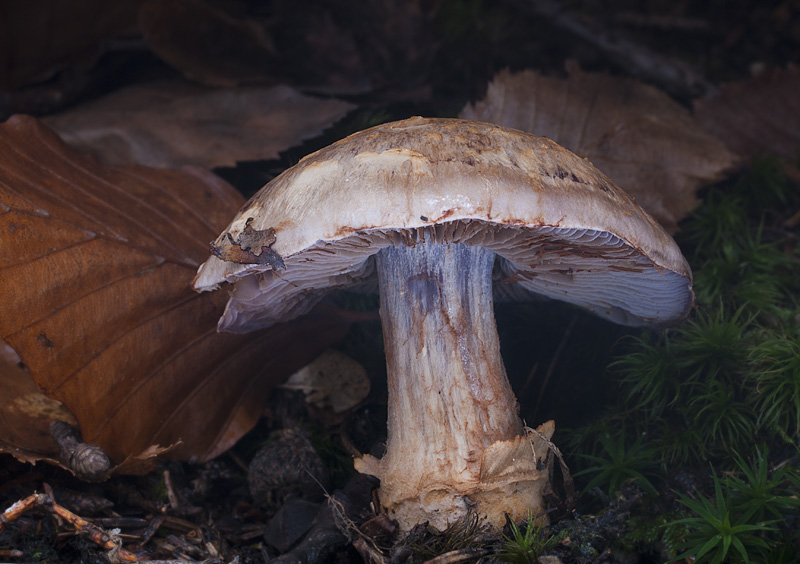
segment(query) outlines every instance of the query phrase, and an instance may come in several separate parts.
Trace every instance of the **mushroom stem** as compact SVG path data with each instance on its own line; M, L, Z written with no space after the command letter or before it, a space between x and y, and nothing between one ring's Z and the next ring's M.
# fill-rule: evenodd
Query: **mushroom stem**
M381 478L379 494L382 504L404 529L426 520L440 529L465 516L471 508L491 523L502 525L505 510L513 513L515 503L505 498L519 494L518 484L540 479L528 440L523 439L517 403L506 377L493 313L492 284L494 253L478 245L421 243L411 246L390 247L379 252L376 259L381 295L381 315L387 361L389 394L387 450L381 461L367 455L355 463L358 470ZM541 499L533 500L525 490L522 517L530 510L541 511Z

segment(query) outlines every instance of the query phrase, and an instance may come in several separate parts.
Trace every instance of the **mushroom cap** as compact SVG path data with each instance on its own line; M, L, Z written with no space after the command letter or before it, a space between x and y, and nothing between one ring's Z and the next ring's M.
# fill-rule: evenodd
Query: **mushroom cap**
M286 320L309 310L328 290L366 283L374 273L373 255L389 245L412 244L422 239L485 246L497 254L496 287L517 287L556 299L574 303L623 325L663 327L684 319L693 304L690 268L671 236L627 194L590 163L547 139L493 124L455 119L431 119L416 117L364 130L309 155L270 182L246 203L234 220L212 245L213 255L200 268L193 284L196 290L212 290L224 282L237 282L218 329L243 333Z

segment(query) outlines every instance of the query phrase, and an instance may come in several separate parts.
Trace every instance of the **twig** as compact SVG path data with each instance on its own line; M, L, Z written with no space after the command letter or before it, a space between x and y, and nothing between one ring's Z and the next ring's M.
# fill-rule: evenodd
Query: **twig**
M574 507L576 498L575 493L574 482L568 467L560 450L550 439L538 431L524 424L524 430L529 439L534 456L536 456L535 450L533 446L533 441L529 435L532 434L545 442L558 459L562 473L562 478L564 485L566 496L565 504L569 508Z
M622 36L612 34L599 26L588 22L572 13L565 10L561 2L557 0L515 0L516 4L525 8L548 20L554 25L595 47L616 64L640 78L657 84L672 94L684 98L692 98L713 93L715 89L699 71L684 62L665 57L636 42Z
M244 471L246 475L249 471L249 467L247 463L242 459L242 457L235 453L231 450L227 450L226 454L240 469Z
M158 531L165 519L163 515L158 515L153 518L149 524L141 534L141 539L139 542L140 545L145 545L155 534Z
M630 12L619 13L614 16L614 21L620 24L640 28L646 28L657 29L663 31L670 31L675 30L684 33L706 34L711 31L711 27L707 21L702 19L669 15L642 14Z
M172 485L171 478L169 470L163 470L163 476L164 482L170 506L174 510L179 509L180 505L177 497L175 493Z
M106 528L135 528L139 527L143 528L148 525L148 520L146 519L131 517L101 517L97 518L92 518L90 521L95 525ZM63 501L63 496L59 495L59 499Z
M172 515L163 515L163 526L176 530L180 532L187 533L194 531L196 535L202 534L202 532L197 524L191 522Z
M376 549L373 543L370 542L361 537L357 537L352 543L354 548L357 550L364 560L370 564L386 564L386 559L382 552Z
M35 493L14 504L0 516L0 531L10 522L17 519L25 512L34 507L42 507L71 525L80 533L84 534L92 542L110 551L109 557L112 561L117 560L128 562L138 562L137 556L121 547L121 540L116 534L107 532L66 509L55 503L52 490L48 484L43 484L44 494Z
M379 562L384 562L383 553L371 537L363 533L349 517L343 504L340 500L326 494L333 516L335 525L348 539L352 544L355 538L366 544L368 548L367 552Z
M463 548L446 553L438 556L425 562L425 564L455 564L466 561L475 560L484 556L489 552L485 549L475 548Z
M42 494L33 494L13 504L0 515L0 533L4 529L5 525L15 520L24 513L33 507L39 505L39 501L38 496Z

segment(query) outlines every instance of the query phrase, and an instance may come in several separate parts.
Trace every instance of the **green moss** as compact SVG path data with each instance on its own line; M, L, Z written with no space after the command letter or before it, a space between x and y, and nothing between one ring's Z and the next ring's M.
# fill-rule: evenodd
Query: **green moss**
M800 268L795 239L783 229L783 220L800 205L800 191L782 175L779 162L763 158L738 180L710 189L702 206L683 224L682 245L694 271L697 307L688 321L669 331L636 335L619 346L619 356L609 365L618 385L617 413L627 413L622 426L647 435L669 461L696 464L707 458L731 461L730 452L747 450L756 439L792 441L800 431L800 329L797 302Z
M643 509L630 521L631 530L621 542L622 548L662 546L673 557L695 556L698 562L787 562L796 557L799 539L796 529L800 483L800 270L797 237L784 222L800 209L800 190L783 176L779 161L762 158L736 180L709 189L702 204L683 224L678 240L693 269L696 307L687 321L671 330L633 334L619 341L608 372L613 381L613 403L602 420L571 432L572 466L585 488L599 486L611 493L632 482L652 493L666 490L663 477L682 465L704 474L710 463L717 469L707 484L677 492L678 505L662 494L657 500L659 517ZM665 467L656 471L651 462L661 460ZM663 514L683 513L665 522Z
M687 528L673 523L682 516L677 512L669 512L651 516L636 515L629 522L629 530L620 540L620 546L623 550L643 554L672 555L677 554L678 545L688 532ZM652 560L664 561L660 557Z
M731 497L730 487L714 476L714 495L713 499L700 494L692 497L679 493L681 503L691 511L693 515L674 521L678 525L683 525L688 529L688 533L681 543L682 553L675 558L680 559L692 557L697 564L708 562L719 564L726 562L750 562L752 557L763 554L770 546L762 536L775 530L768 524L755 522L751 511L742 512L735 504Z
M725 473L712 473L713 495L695 492L690 495L679 493L680 502L689 510L687 515L666 524L666 529L676 533L681 554L675 558L695 557L695 562L791 562L785 558L792 553L796 559L797 549L797 533L794 529L793 519L797 517L800 500L797 496L800 475L796 467L787 465L771 468L768 461L766 447L756 448L751 460L736 455L735 469Z
M510 535L504 535L502 545L497 556L500 561L512 564L536 564L538 558L555 546L560 537L548 533L540 523L535 521L532 514L525 522L519 525L510 520L508 526L510 530Z
M585 486L587 490L595 487L599 487L612 494L620 489L623 484L628 481L634 482L637 486L657 497L658 493L649 478L657 474L659 466L655 448L652 444L645 444L641 436L634 441L626 441L624 428L621 432L613 433L609 432L600 435L599 440L603 450L599 456L587 454L580 455L591 463L591 466L574 474L575 478L587 474L593 475L591 479Z
M746 385L752 390L750 400L758 416L758 425L773 435L777 435L791 444L800 435L800 335L769 335L749 350L751 368Z

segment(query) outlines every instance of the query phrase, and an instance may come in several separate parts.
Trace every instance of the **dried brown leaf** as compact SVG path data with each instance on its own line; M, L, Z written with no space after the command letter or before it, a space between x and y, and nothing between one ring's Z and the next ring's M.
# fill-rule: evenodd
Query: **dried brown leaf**
M324 352L316 359L290 376L281 387L285 389L298 390L303 392L307 402L322 410L328 409L336 413L342 413L356 406L368 396L370 389L370 380L366 369L354 359L333 349Z
M221 179L202 169L154 170L140 166L110 167L98 165L91 157L71 152L54 133L31 118L17 115L0 126L0 305L0 336L19 354L42 394L62 402L77 418L85 442L101 446L115 464L130 458L130 465L169 445L178 445L169 456L205 460L222 453L256 423L269 390L317 355L345 332L349 323L334 314L316 313L264 332L244 336L216 333L216 324L227 296L222 291L196 295L188 286L211 241L243 203L243 198Z
M725 140L728 147L740 156L748 160L758 154L774 154L794 162L800 155L800 67L792 65L787 68L767 70L746 81L725 85L717 95L699 100L695 104L695 115L698 122L707 132Z
M207 85L231 87L245 84L268 83L275 72L276 60L274 46L263 26L244 18L238 18L205 1L199 0L148 0L142 6L139 13L139 25L146 41L152 50L165 61L180 71L186 77Z
M314 10L307 10L293 0L279 0L274 3L276 13L282 22L297 29L296 40L290 43L279 43L278 47L286 51L302 50L298 80L318 91L355 93L369 91L373 93L372 99L396 100L425 99L430 97L430 75L441 40L434 24L436 8L424 0L408 0L401 2L390 0L371 0L367 2L351 2L347 0L333 0L316 5Z
M39 0L35 2L0 2L0 91L13 89L46 79L56 72L65 68L84 68L91 65L103 53L105 40L122 32L135 28L137 13L142 0L119 0L112 2L105 0L73 0L66 2L59 0Z
M60 420L75 426L79 425L72 413L60 402L44 395L37 388L30 374L22 366L0 357L0 453L9 453L19 461L29 463L44 462L54 465L74 474L76 472L64 463L60 456L60 449L51 437L50 424L52 420ZM154 469L158 457L166 454L178 446L177 444L171 447L163 448L154 445L135 455L129 456L118 465L111 469L109 473L144 474Z
M94 154L104 164L137 163L160 168L175 168L185 165L209 167L232 166L241 161L277 158L280 152L318 134L352 109L353 105L342 101L313 98L286 86L227 89L213 89L182 81L171 81L130 87L61 114L45 118L44 122L58 132L67 143L77 150Z
M467 106L459 117L491 122L531 132L551 139L590 161L636 198L638 202L671 232L677 231L677 222L698 204L695 191L703 185L720 179L736 159L720 141L701 130L687 111L661 91L635 80L583 72L574 65L568 65L569 79L544 77L533 71L499 73L490 85L485 99Z
M0 452L6 452L25 462L32 462L43 459L56 464L60 450L50 437L49 427L51 420L61 420L74 425L78 424L73 415L58 401L48 398L39 392L30 375L18 364L5 358L0 358Z

